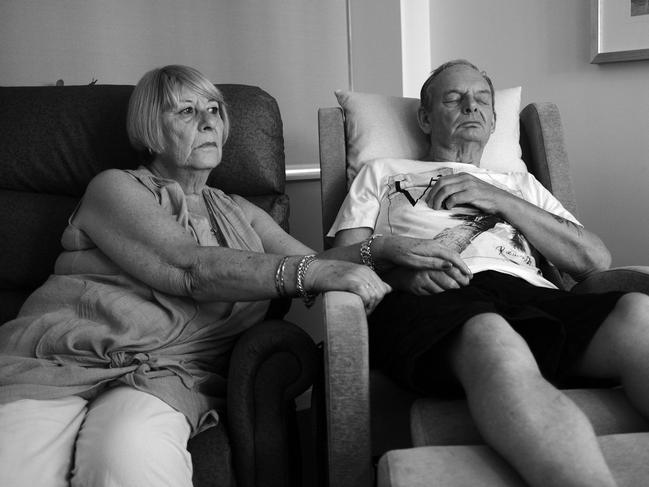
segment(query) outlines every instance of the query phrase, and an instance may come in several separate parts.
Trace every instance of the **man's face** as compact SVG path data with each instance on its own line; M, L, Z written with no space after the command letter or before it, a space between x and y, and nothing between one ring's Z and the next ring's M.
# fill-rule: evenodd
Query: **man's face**
M441 73L429 88L431 106L425 108L424 122L420 123L424 132L429 133L431 138L431 144L448 148L453 148L467 143L479 143L483 148L486 144L495 125L492 95L489 85L480 72L466 65L457 65L449 68Z

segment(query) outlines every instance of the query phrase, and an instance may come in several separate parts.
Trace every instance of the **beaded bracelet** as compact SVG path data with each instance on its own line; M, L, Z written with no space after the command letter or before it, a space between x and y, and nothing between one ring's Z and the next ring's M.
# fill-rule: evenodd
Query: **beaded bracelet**
M289 256L284 256L281 260L277 268L275 275L275 283L277 292L280 297L284 297L288 296L285 287L284 277L286 262Z
M315 301L316 295L307 292L304 287L304 282L307 270L311 263L316 260L315 255L306 255L300 259L297 269L296 284L296 288L299 295L303 298L304 303L307 307L311 307Z
M371 249L371 245L374 239L383 235L379 234L373 234L362 242L360 246L360 253L361 263L369 267L370 269L375 270L375 263L372 256Z

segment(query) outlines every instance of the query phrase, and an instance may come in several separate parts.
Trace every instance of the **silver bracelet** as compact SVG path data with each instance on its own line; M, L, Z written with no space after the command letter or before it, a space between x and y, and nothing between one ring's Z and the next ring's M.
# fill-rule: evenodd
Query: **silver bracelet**
M285 288L284 276L286 263L288 256L284 256L281 260L277 268L275 275L275 283L277 292L280 297L285 297L288 295Z
M372 256L371 249L371 245L374 239L383 235L380 234L373 234L363 241L360 246L360 253L361 263L369 267L370 269L375 270L375 263Z
M311 293L307 292L304 286L304 282L307 270L311 263L316 260L315 255L307 255L301 258L298 265L297 269L296 282L296 287L298 294L302 297L304 304L308 307L312 306L315 301L316 295Z

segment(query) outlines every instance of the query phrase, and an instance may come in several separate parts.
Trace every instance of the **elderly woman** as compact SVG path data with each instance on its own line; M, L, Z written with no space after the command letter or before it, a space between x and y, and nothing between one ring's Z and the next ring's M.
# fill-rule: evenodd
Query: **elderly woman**
M127 127L131 143L145 154L146 164L136 170L109 170L94 177L62 237L64 251L56 262L55 274L27 300L17 318L0 329L0 478L2 485L144 486L191 486L192 470L186 444L189 436L216 423L223 394L228 354L238 334L264 319L270 298L301 295L308 303L317 292L346 289L359 295L369 313L390 289L365 262L443 269L453 265L468 272L458 255L428 240L392 237L330 250L318 255L283 231L270 216L240 196L229 196L205 184L210 173L220 162L229 127L226 105L219 90L195 69L171 65L148 72L136 86L130 100Z

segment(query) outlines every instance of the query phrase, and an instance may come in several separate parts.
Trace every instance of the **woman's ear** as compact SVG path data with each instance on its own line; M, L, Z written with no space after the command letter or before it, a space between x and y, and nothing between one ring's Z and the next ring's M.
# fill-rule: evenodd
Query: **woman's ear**
M422 131L426 134L430 134L432 130L432 126L428 112L424 108L423 106L420 106L417 112L417 117L418 123Z

